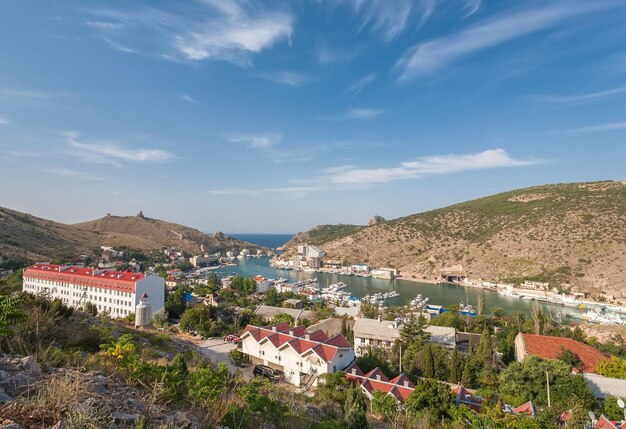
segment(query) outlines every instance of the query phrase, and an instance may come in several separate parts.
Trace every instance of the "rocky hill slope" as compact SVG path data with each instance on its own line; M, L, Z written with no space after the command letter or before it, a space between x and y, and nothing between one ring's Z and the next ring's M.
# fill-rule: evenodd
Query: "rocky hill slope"
M296 236L293 241L298 242L308 239L322 247L330 257L343 259L352 262L365 262L375 266L390 266L400 269L402 277L418 279L434 279L448 267L460 264L469 277L495 281L519 281L529 279L549 282L554 285L569 285L597 296L605 295L626 298L626 182L602 182L547 185L511 191L427 212L404 217L365 227L355 227L352 232L340 227L334 232L330 226L322 226ZM320 229L331 233L317 234Z
M103 241L113 246L125 246L147 250L160 248L168 246L180 248L191 253L199 253L202 245L206 252L212 253L223 250L240 250L245 247L254 250L266 250L259 246L239 240L219 232L209 235L195 229L181 225L147 217L140 214L133 216L118 216L108 215L99 219L73 225L78 229L96 233L100 235Z
M164 247L175 247L193 253L200 253L202 245L207 252L239 250L245 247L254 251L258 249L267 250L258 246L238 240L221 233L209 235L195 229L172 223L140 216L128 216L124 217L107 215L103 218L75 225L69 225L52 221L9 209L0 207L0 255L25 258L33 260L46 260L70 257L88 253L101 245L122 246L144 251L155 250Z
M0 207L0 255L25 258L34 260L82 254L87 252L92 248L99 245L101 238L97 233L76 228L72 226L37 217L32 215Z

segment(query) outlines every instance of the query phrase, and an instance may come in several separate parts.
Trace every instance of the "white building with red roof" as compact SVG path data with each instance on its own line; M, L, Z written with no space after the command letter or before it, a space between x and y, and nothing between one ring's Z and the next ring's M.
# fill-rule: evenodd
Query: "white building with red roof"
M285 381L296 386L305 385L317 385L318 376L343 370L353 362L355 357L353 348L341 334L330 338L322 331L308 332L303 326L291 327L286 322L270 326L260 327L248 325L241 334L238 345L241 352L247 355L253 363L266 365L283 372Z
M129 271L118 271L85 267L42 263L37 263L24 269L23 276L23 291L35 294L45 294L51 299L59 299L65 304L71 307L84 307L88 301L97 307L99 312L107 312L113 317L124 317L135 312L135 308L139 303L143 294L148 294L153 313L158 311L164 307L164 279L156 275L146 275Z

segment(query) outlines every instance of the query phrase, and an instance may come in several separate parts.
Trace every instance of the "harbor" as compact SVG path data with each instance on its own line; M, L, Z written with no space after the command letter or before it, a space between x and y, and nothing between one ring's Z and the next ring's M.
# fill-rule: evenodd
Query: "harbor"
M319 272L314 270L287 270L270 267L270 257L238 258L235 265L212 270L219 276L239 275L252 277L261 276L268 279L284 279L288 283L293 283L316 279L309 287L313 287L317 284L320 295L324 294L323 289L341 282L344 286L336 290L342 292L341 296L346 297L348 293L353 299L347 298L337 300L343 305L356 305L357 301L361 302L368 301L373 297L378 297L377 302L380 302L380 297L384 297L385 306L399 307L403 306L416 307L418 295L423 300L428 297L427 306L438 306L442 308L464 302L464 306L476 306L481 296L484 300L485 310L488 314L495 306L509 313L519 312L529 316L533 304L552 315L556 319L566 323L570 321L584 321L587 316L587 321L601 323L598 319L590 320L587 313L592 310L601 314L600 309L596 304L589 303L580 308L556 303L551 303L544 299L531 300L505 294L500 294L486 288L468 287L460 284L450 283L435 284L399 279L391 280L334 273ZM538 298L542 294L537 293Z

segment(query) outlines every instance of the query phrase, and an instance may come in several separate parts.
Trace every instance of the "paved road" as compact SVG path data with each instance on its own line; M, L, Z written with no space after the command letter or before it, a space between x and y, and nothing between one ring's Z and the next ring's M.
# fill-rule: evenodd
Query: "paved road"
M233 363L229 355L230 352L236 348L236 345L232 343L224 342L222 338L210 338L204 340L194 341L197 347L199 352L205 356L214 363L223 362L226 364L231 372L235 372L237 368Z

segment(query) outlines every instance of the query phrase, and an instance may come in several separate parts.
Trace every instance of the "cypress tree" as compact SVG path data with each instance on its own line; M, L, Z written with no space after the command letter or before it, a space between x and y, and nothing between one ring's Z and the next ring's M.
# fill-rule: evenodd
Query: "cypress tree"
M458 352L455 349L452 353L450 363L450 382L455 384L459 382L460 378L461 371Z

